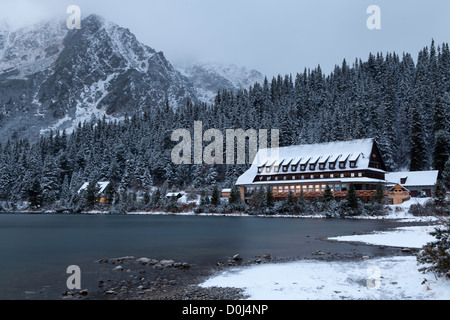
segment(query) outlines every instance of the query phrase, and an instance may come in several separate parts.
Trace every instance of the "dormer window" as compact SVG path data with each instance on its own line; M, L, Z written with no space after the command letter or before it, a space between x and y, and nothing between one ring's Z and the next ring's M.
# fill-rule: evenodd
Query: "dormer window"
M259 167L258 170L258 174L261 174L263 171L263 167Z
M336 168L336 163L330 163L329 166L330 169L333 170Z
M293 172L297 171L298 166L297 165L293 165L291 168L291 169Z
M356 168L356 161L350 161L350 168Z
M288 166L283 166L283 172L287 172L288 170Z
M325 170L325 164L323 163L319 165L319 169L321 170Z
M341 169L345 169L346 167L346 166L345 162L340 162L339 165L340 170Z
M313 171L315 170L316 166L316 164L310 164L310 170Z
M301 165L301 171L306 171L306 165Z
M279 167L277 166L274 167L274 172L278 173L277 172L279 171Z
M270 173L271 171L271 167L267 167L266 169L266 173Z

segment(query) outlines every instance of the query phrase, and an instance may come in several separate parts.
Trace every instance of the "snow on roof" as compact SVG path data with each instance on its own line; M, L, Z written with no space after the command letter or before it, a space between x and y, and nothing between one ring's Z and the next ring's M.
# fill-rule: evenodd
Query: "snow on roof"
M437 182L439 171L417 171L415 172L396 172L386 173L386 179L389 184L395 184L393 185L399 184L404 187L425 186L434 186ZM403 178L406 178L406 182L403 184L401 183Z
M349 161L357 161L361 154L360 154L355 153L351 155Z
M222 189L222 192L225 193L229 193L233 190L231 189Z
M311 157L307 156L303 157L300 164L303 165L305 165L310 161Z
M347 153L343 153L345 154L342 154L339 160L340 162L344 162L347 161L351 154Z
M292 165L298 165L302 159L302 157L297 157L292 160Z
M333 155L329 158L328 162L331 163L335 163L341 155L342 154L337 153Z
M104 192L110 183L109 181L105 182L98 182L97 185L98 190L99 188L98 194L100 194ZM79 189L78 193L80 193L88 188L90 182L85 182L82 187Z
M329 158L332 160L337 159L341 156L340 161L344 161L352 155L359 156L357 166L359 170L368 168L371 154L374 142L374 139L362 139L356 140L333 142L317 144L284 147L276 149L264 149L259 151L250 169L241 176L237 181L237 185L245 185L252 184L258 173L257 167L266 162L274 162L286 159L301 159L300 164L304 165L311 159ZM309 168L302 173L317 172L316 170L310 171ZM345 170L355 170L347 167Z
M182 196L185 194L182 192L170 192L168 193L167 193L166 197L168 198L173 197L177 197Z

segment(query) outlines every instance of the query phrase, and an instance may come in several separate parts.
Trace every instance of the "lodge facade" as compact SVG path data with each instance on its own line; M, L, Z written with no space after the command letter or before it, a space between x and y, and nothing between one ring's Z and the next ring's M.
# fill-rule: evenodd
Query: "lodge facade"
M314 198L321 197L328 185L336 198L346 198L350 184L354 186L359 197L366 201L375 195L377 186L386 184L385 176L386 168L379 150L374 139L356 140L297 146L286 147L273 150L260 150L257 155L250 169L239 178L236 184L240 189L242 200L249 201L257 190L261 188L271 188L276 199L286 198L291 193L297 197L301 194L306 198Z

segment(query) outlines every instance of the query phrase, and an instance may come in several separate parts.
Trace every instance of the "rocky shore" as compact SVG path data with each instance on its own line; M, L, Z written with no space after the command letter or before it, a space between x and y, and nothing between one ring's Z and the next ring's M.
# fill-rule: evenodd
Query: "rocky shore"
M161 260L143 257L139 258L132 256L108 259L101 259L95 262L98 266L98 287L94 290L68 291L62 294L62 299L107 300L228 300L241 300L247 298L242 289L233 288L204 288L199 285L212 276L231 268L239 266L245 266L282 263L296 261L304 259L312 259L326 261L361 261L369 257L358 254L342 254L317 251L312 251L310 257L296 258L274 258L267 254L257 256L250 260L246 261L238 254L221 261L217 261L214 265L208 266L192 264L187 262L177 262L173 260ZM397 256L402 253L398 248ZM394 251L390 253L395 255Z

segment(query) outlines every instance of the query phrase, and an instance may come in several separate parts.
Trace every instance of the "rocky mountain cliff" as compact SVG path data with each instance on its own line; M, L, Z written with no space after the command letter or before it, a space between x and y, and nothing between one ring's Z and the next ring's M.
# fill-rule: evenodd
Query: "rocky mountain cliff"
M131 114L167 101L174 109L181 104L185 104L187 100L197 101L196 92L191 82L172 67L163 54L139 42L129 30L109 22L96 15L92 15L82 20L82 29L69 31L63 22L47 22L14 31L3 29L0 33L0 134L3 138L12 137L24 137L31 138L50 130L71 129L81 121L105 117L109 119L121 119L126 114Z
M167 102L174 109L188 101L212 103L219 89L236 90L247 88L258 81L263 82L263 76L256 71L234 66L199 64L185 68L175 69L163 54L139 42L129 30L107 21L96 15L91 15L83 19L81 30L68 30L64 21L47 21L17 30L12 30L4 26L0 26L0 143L5 142L10 137L35 139L51 130L66 130L70 133L80 122L89 121L106 117L107 120L121 120L127 115L142 111Z

